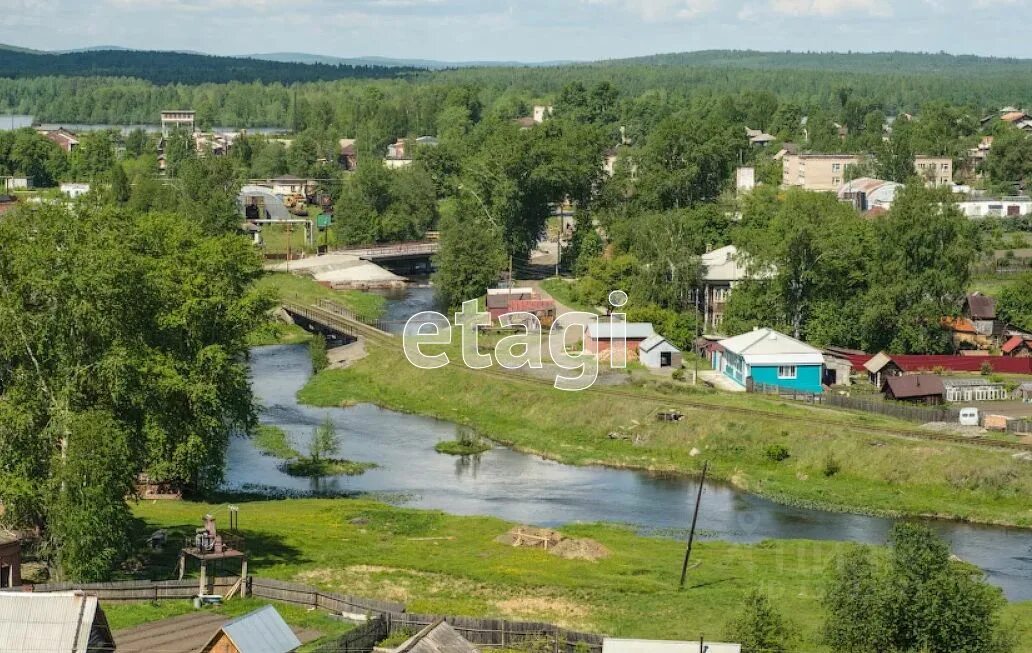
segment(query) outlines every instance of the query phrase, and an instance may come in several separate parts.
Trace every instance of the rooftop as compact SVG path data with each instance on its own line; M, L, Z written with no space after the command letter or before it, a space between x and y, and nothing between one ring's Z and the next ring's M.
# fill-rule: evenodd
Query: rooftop
M0 651L60 651L64 653L84 653L101 650L98 645L108 645L114 651L114 642L104 614L96 597L76 591L45 593L13 592L0 594Z
M883 385L883 391L887 386L891 391L893 396L898 399L917 398L944 394L945 388L941 377L933 374L916 374L891 377L887 377Z
M819 365L825 362L821 351L801 341L769 328L758 328L752 331L724 340L720 343L726 351L739 355L750 365L795 364L806 364Z
M590 338L597 340L608 340L616 338L638 339L644 340L656 334L652 323L606 322L593 322L587 326L587 333Z
M268 605L224 624L220 631L226 634L240 653L288 653L300 647L301 642L272 605ZM212 637L213 642L218 634Z

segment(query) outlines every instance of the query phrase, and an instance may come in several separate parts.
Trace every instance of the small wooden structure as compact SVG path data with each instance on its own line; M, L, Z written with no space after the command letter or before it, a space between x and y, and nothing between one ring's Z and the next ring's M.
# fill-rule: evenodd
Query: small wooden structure
M137 475L135 483L136 490L141 499L150 500L182 500L182 491L175 484L150 478L146 473L141 473Z
M21 545L17 536L0 530L0 589L16 587L21 585L20 569L21 561Z
M212 562L240 559L240 572L239 579L223 598L228 599L239 591L247 576L247 556L245 552L243 539L239 537L220 535L217 531L214 517L209 514L204 516L204 527L197 530L192 541L188 541L180 553L178 567L180 581L184 578L188 558L193 558L199 562L200 575L198 596L205 596L208 583L208 564ZM231 527L235 524L231 512Z
M300 647L302 643L273 606L267 606L225 623L201 650L201 653L290 653Z
M466 639L454 628L443 619L437 619L431 624L425 627L394 650L393 653L478 653L478 649Z

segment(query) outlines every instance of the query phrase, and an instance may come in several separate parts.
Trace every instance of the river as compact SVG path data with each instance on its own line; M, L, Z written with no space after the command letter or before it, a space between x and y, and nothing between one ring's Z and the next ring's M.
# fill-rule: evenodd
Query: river
M415 508L432 508L463 515L490 515L513 521L553 527L572 522L608 522L629 524L646 533L669 534L682 531L688 522L697 482L689 478L657 476L637 471L565 465L498 446L477 457L461 458L435 453L434 443L456 438L456 424L387 410L368 405L329 409L300 405L295 395L311 376L310 360L305 346L273 346L252 350L251 376L256 396L261 405L261 421L284 429L297 449L304 450L311 431L329 415L343 438L342 454L349 459L376 463L380 466L358 477L294 478L278 470L279 460L259 453L248 439L234 439L229 446L226 486L235 489L262 487L309 493L369 493L384 500ZM716 483L709 483L704 493L698 526L703 538L752 543L767 539L840 540L883 544L892 522L888 519L790 507ZM1002 588L1010 600L1032 600L1032 531L937 521L929 523L949 542L954 553L984 569L989 581ZM396 321L428 307L431 289L422 287L388 300L387 318Z

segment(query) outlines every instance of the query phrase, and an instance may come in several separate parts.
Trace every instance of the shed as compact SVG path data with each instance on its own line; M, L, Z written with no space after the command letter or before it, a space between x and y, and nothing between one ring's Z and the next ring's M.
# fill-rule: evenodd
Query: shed
M201 653L290 653L301 646L301 642L282 618L274 607L269 605L225 623L204 647Z
M943 404L945 393L945 388L941 377L933 374L915 374L886 378L882 386L882 391L887 399L915 403L923 403L931 405Z
M521 287L519 288L492 288L487 290L485 303L488 309L507 309L509 302L515 300L527 300L535 298L534 288Z
M824 362L824 367L823 384L829 386L846 386L851 385L851 376L853 369L853 364L851 359L846 355L827 347L823 352Z
M611 349L615 346L624 347L629 351L636 351L644 341L655 335L655 331L651 323L635 323L618 321L606 322L598 322L594 321L587 326L584 345L585 352L597 353Z
M640 362L649 369L681 368L683 359L682 352L658 333L641 342L638 348Z
M1014 399L1020 400L1025 403L1032 403L1032 383L1024 383L1015 388L1013 395Z
M12 592L0 593L0 651L7 653L58 651L65 653L97 653L115 651L115 644L106 617L96 596L89 596L80 591L46 593Z
M607 638L603 639L602 653L700 653L741 653L741 645L736 643L658 640Z
M21 562L21 545L17 536L0 530L0 589L16 587L21 584L20 570Z
M461 635L450 625L441 618L427 626L396 648L393 653L478 653L478 649Z
M868 372L869 378L872 384L881 387L885 379L889 377L902 375L903 371L901 367L891 359L889 355L884 352L879 352L863 365L864 369Z

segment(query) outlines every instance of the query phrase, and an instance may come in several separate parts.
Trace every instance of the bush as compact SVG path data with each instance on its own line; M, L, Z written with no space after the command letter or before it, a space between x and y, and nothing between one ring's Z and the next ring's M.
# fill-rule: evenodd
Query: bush
M682 368L677 368L672 374L673 380L678 381L685 381L686 371Z
M319 373L328 367L329 361L328 362L327 346L325 338L317 334L309 343L309 350L314 373Z
M987 361L982 363L980 368L980 372L982 376L989 376L993 373L993 369L991 364Z
M765 454L768 459L774 462L782 462L790 457L790 452L784 445L778 444L772 444L767 447Z
M841 471L841 466L839 462L831 453L824 460L822 472L824 476L829 478L836 475Z

